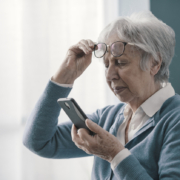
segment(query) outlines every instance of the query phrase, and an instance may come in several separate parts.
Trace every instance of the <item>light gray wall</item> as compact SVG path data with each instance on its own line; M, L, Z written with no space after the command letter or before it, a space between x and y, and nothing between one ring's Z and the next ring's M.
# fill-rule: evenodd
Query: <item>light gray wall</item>
M144 11L149 10L150 8L150 0L119 0L119 16L125 16L130 15L135 12Z

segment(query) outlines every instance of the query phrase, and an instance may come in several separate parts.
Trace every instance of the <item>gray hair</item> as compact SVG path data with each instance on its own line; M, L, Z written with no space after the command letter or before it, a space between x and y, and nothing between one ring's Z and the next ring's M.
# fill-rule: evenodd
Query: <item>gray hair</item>
M160 62L162 59L162 63L159 71L155 76L155 80L161 83L168 82L169 74L169 66L171 62L174 55L175 41L175 34L172 28L167 25L160 20L155 17L150 11L146 12L135 13L128 17L120 17L105 27L103 31L101 32L97 42L105 42L108 38L114 34L116 34L122 41L132 43L138 48L142 51L142 58L140 64L141 69L145 71L149 68L148 66L150 57L153 57L156 63Z

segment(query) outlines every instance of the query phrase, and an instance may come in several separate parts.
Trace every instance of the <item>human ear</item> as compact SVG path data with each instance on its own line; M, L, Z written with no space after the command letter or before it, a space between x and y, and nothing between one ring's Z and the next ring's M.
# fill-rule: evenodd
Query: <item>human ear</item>
M152 59L151 64L151 70L150 71L151 75L155 76L158 72L160 68L162 63L162 60L159 56L159 61L155 61L157 60Z

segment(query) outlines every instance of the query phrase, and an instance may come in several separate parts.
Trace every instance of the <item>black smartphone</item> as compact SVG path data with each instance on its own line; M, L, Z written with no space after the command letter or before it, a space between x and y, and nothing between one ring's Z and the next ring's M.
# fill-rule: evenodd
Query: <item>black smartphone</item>
M73 122L77 129L81 128L85 128L85 129L89 130L91 135L94 135L94 132L93 132L86 126L85 121L87 118L86 114L85 114L77 103L73 98L61 98L57 100L58 103L68 116L72 122Z

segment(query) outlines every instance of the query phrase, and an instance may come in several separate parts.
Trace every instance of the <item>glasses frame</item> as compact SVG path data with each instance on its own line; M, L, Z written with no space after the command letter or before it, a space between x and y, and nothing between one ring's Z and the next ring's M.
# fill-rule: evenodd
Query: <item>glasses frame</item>
M95 45L94 46L94 56L97 58L102 58L106 53L107 51L108 53L107 48L109 46L110 46L110 49L111 53L114 57L118 57L122 56L125 50L125 47L127 44L134 45L134 44L126 42L119 41L115 41L117 42L114 42L110 45L106 45L108 44L103 43L99 43ZM119 56L114 56L111 49L113 44L119 42L123 43L124 46L122 54L118 55ZM96 47L98 44L105 44L105 46L106 46L105 52L104 53L101 57L97 57L95 54Z

